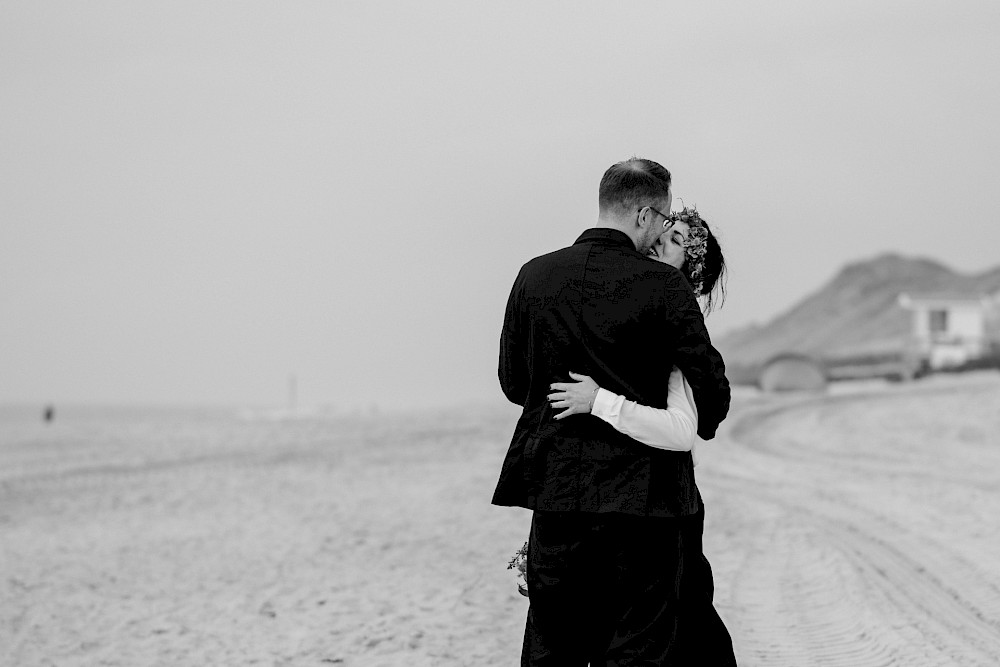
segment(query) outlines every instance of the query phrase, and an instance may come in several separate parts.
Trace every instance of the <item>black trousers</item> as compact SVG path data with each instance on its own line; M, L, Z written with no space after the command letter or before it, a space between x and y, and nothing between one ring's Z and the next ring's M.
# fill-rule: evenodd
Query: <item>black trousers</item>
M681 588L681 601L677 633L669 664L674 665L716 667L737 667L731 636L714 606L714 580L711 566L703 551L704 505L701 504L698 514L686 521L684 537L685 557Z
M632 515L534 511L528 545L527 581L530 597L521 661L522 666L619 667L638 665L668 665L709 667L735 665L730 637L712 605L713 586L710 567L700 548L704 514L680 518L637 517Z

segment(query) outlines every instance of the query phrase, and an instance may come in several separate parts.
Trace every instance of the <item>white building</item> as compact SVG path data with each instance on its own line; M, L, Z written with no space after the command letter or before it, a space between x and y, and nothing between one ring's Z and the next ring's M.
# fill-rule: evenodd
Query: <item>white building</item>
M958 366L987 354L997 341L997 325L1000 320L1000 293L992 296L976 294L944 293L904 293L899 296L899 305L913 312L913 327L908 346L910 354L928 363L931 369L938 369Z

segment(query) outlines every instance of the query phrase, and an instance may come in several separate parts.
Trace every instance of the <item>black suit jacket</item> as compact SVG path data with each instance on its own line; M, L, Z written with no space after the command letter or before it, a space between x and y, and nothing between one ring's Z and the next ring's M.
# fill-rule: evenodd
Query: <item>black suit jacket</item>
M575 415L557 421L547 399L550 382L570 380L569 371L590 375L601 386L643 404L659 408L667 407L667 376L675 364L692 386L698 411L700 437L710 440L729 410L730 392L722 358L711 344L701 310L687 281L678 270L638 253L629 237L616 229L587 229L572 246L532 259L519 271L508 301L500 343L499 380L506 397L523 408L503 465L492 503L555 511L618 512L653 516L681 516L696 513L699 502L690 452L666 451L643 445L591 415Z

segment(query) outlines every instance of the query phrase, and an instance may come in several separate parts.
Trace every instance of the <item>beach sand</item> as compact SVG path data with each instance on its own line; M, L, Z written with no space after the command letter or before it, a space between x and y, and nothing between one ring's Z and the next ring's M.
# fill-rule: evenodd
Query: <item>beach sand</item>
M489 504L517 410L500 404L492 408L363 418L268 420L173 413L155 417L57 415L57 422L0 421L0 666L162 665L517 665L528 600L518 595L506 562L527 536L529 512ZM764 396L741 391L718 438L705 445L697 476L707 505L706 550L716 573L716 604L733 634L740 665L997 665L1000 654L1000 382L1000 374L934 377L906 385L837 386L828 396Z

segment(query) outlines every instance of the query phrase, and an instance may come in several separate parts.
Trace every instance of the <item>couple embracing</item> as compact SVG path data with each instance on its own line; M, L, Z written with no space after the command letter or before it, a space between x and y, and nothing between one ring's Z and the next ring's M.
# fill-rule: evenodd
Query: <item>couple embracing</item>
M633 158L609 167L600 184L598 222L570 246L531 260L519 272L508 300L500 342L499 379L506 398L523 408L502 468L492 503L533 510L526 557L526 581L529 599L521 665L622 667L626 665L735 666L730 635L713 607L713 573L702 551L704 508L695 480L696 441L711 439L728 412L731 395L722 358L711 344L698 298L702 297L708 307L724 267L721 251L706 222L693 209L671 215L671 174L655 161Z

